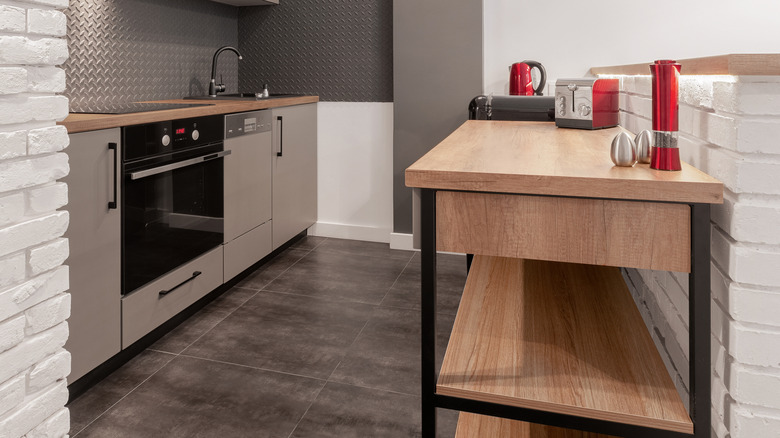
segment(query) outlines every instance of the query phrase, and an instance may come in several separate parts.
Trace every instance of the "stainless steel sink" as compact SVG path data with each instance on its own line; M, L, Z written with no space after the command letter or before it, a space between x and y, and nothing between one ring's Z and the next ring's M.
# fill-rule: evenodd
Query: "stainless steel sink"
M267 97L260 97L261 93L235 93L233 94L220 94L215 97L207 96L188 96L183 98L186 99L213 100L264 100L293 97L305 96L301 94L272 93Z

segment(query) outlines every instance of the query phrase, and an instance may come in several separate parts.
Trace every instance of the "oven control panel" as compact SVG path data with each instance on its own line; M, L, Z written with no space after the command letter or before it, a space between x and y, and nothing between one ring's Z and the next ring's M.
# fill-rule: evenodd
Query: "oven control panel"
M152 123L148 124L129 126L123 128L123 140L124 160L130 160L139 159L173 151L200 146L222 141L224 133L224 115L219 115L209 116Z

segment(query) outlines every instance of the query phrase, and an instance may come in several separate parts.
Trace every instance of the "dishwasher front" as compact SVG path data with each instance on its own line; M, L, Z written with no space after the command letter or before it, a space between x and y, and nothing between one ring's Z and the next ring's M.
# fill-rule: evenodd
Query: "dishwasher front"
M225 116L225 148L232 150L232 154L225 157L224 168L224 276L227 281L251 266L272 251L272 153L271 110L261 110L246 113L230 114Z

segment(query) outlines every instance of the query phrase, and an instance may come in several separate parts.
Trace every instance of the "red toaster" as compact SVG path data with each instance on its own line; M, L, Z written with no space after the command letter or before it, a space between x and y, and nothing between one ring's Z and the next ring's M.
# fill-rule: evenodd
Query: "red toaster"
M555 89L555 122L558 127L589 129L597 129L617 126L619 122L619 79L588 78L578 79L557 79Z

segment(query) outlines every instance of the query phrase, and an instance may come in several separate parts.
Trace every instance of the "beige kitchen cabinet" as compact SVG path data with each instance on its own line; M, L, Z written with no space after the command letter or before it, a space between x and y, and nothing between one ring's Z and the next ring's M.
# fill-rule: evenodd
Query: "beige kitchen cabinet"
M69 240L70 255L66 262L70 270L71 315L68 321L70 334L65 347L72 355L71 373L68 378L68 382L73 382L120 351L121 345L121 266L121 222L118 183L119 164L121 160L121 136L119 128L71 134L68 150L70 174L62 180L68 184L69 201L66 208L70 216L69 226L65 235Z
M315 223L317 219L317 104L305 104L292 106L275 108L272 111L274 153L273 174L273 249L277 248Z

